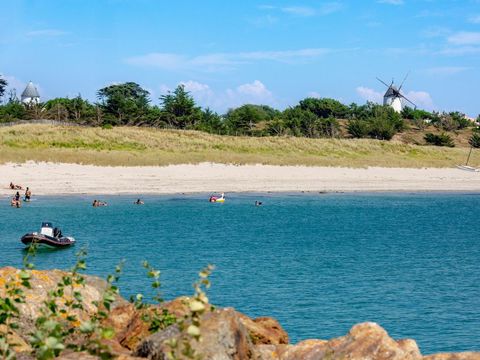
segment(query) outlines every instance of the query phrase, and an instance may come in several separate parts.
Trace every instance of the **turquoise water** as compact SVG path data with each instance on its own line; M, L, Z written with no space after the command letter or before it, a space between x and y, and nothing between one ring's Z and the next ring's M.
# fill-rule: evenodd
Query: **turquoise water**
M208 204L208 195L187 196L177 195L147 198L144 206L133 206L134 196L103 197L110 205L104 208L91 208L92 197L39 197L19 210L10 208L6 197L0 208L0 265L20 266L23 253L19 238L27 231L37 230L41 221L50 220L77 239L76 248L40 251L36 259L37 268L69 268L75 261L75 252L84 246L88 248L88 273L105 276L122 258L127 260L121 282L122 294L126 297L138 292L151 295L148 281L140 264L144 258L161 270L164 297L168 299L183 294L189 294L198 269L211 262L217 267L212 277L211 301L221 306L232 306L251 316L272 316L278 319L289 333L293 342L309 338L328 338L344 335L354 323L368 321L379 322L395 338L415 338L424 353L445 351L480 350L480 194L336 194L314 195L230 195L226 204ZM265 202L263 207L252 206L257 199Z

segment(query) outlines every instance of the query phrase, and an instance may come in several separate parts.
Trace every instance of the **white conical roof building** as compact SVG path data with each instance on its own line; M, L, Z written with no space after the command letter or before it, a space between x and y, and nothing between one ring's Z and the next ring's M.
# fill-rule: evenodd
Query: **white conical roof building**
M27 85L24 91L22 92L21 97L21 101L26 104L37 103L37 105L40 101L40 95L37 89L31 81L27 84Z

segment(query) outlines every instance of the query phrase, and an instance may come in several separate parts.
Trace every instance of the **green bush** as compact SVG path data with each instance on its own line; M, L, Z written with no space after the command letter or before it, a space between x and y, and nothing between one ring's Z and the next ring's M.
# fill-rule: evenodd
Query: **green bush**
M371 119L369 133L370 137L381 140L389 140L395 135L396 131L395 124L391 122L388 118L382 116L380 117L376 117Z
M445 133L439 134L440 135L430 133L426 133L428 134L425 134L424 138L427 144L431 145L440 146L450 147L454 147L455 145L451 136Z
M480 148L480 132L474 132L469 140L469 144L473 147L476 148Z
M359 120L355 119L357 120L352 120L348 122L347 128L348 132L352 137L357 138L364 138L368 136L370 129L369 123L367 121L363 120Z

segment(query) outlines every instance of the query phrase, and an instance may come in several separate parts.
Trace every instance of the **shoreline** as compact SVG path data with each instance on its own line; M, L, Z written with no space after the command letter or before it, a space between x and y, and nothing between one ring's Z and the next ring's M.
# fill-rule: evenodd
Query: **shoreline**
M210 163L161 166L129 167L119 167L37 162L30 161L22 164L9 163L0 165L0 195L10 195L15 191L8 188L10 181L24 187L29 186L34 195L145 195L200 194L216 192L235 193L259 193L263 194L288 193L296 194L307 193L403 193L407 192L422 193L446 192L457 193L461 192L468 193L480 191L480 173L464 171L454 168L383 168L379 167L357 168L259 165L229 165Z

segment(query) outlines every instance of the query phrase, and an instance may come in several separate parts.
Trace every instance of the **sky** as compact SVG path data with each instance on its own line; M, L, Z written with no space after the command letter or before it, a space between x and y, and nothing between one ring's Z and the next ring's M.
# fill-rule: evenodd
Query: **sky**
M305 97L331 97L348 104L352 102L381 101L386 88L376 77L388 83L394 80L397 85L409 74L402 89L404 95L423 109L441 111L461 111L474 118L480 114L480 98L473 88L480 83L480 0L351 0L325 1L303 0L202 0L0 0L0 72L19 94L30 79L37 85L43 100L56 97L73 97L79 94L94 102L98 89L114 83L133 81L150 91L152 104L158 104L160 96L183 83L199 104L221 113L244 103L266 104L281 109L292 106Z

